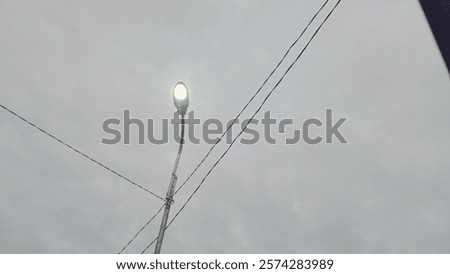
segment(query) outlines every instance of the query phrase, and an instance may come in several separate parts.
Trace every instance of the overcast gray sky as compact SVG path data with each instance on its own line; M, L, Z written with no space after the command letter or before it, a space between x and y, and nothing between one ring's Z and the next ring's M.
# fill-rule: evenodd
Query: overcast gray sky
M236 144L166 234L163 249L165 253L450 253L450 127L450 85L449 76L418 2L410 0L384 1L344 0L303 56L262 110L270 110L275 118L293 118L297 128L308 117L324 118L326 108L333 108L336 117L349 117L341 130L350 144L314 145L270 145L264 142L251 146ZM197 118L218 118L225 122L237 114L323 2L315 0L287 1L129 1L120 0L72 1L67 0L13 1L0 0L0 102L88 154L163 196L166 191L177 148L173 141L166 145L102 145L102 122L109 118L121 118L123 109L130 109L132 116L143 119L170 118L174 110L170 88L181 79L189 85L191 93L190 110L195 109ZM0 116L0 253L117 253L161 205L160 201L86 160L2 110ZM195 145L187 143L179 168L179 179L183 180L208 150L208 144ZM222 143L211 159L177 196L172 213L177 210L225 147ZM160 215L126 251L139 252L156 236ZM242 117L249 117L256 108L254 103ZM297 46L287 60L291 61L301 48Z

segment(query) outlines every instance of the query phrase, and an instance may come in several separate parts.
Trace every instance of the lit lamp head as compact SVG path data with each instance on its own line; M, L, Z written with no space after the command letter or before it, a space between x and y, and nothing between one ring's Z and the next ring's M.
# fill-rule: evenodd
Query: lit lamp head
M174 86L173 93L173 97L175 106L177 109L180 115L185 115L187 111L187 109L189 105L189 94L187 86L182 82L180 81Z

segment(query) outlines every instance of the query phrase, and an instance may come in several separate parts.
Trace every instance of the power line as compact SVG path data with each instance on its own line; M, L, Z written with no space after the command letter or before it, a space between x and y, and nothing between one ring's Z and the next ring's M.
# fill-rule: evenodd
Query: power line
M186 201L183 205L174 216L166 227L166 230L170 226L183 210L195 194L196 194L207 178L218 164L221 161L231 148L237 139L240 137L247 127L252 119L257 115L264 105L269 98L288 73L303 54L319 31L335 10L342 0L338 0L335 5L319 26L303 49L297 57L291 64L279 80L265 98L253 115L248 121L245 126L240 132L233 140L225 151L209 170L200 183ZM151 245L153 242L148 245L146 249L141 253L144 253Z
M140 253L143 254L155 243L158 238L159 237L155 237L150 244L148 244L146 248ZM169 228L167 227L171 224L169 222L169 225L168 225L167 225L165 229Z
M0 107L21 120L53 139L75 152L87 159L103 168L135 186L143 190L157 198L165 201L165 199L144 187L136 183L130 179L112 169L104 164L103 164L84 153L65 142L51 134L45 130L31 122L26 119L2 104L0 104Z
M120 254L132 243L145 228L150 224L161 211L165 206L165 202L160 208L151 218L135 235L121 250L118 254Z
M217 140L211 147L209 150L199 163L190 174L187 178L178 188L173 195L176 195L180 190L191 178L205 161L217 145L223 138L231 128L235 122L247 108L249 105L255 98L273 75L278 69L292 49L297 43L301 38L307 30L318 15L323 9L330 0L326 0L320 8L315 14L301 33L291 45L285 53L284 55L262 84L254 94L237 115L229 125L225 131Z

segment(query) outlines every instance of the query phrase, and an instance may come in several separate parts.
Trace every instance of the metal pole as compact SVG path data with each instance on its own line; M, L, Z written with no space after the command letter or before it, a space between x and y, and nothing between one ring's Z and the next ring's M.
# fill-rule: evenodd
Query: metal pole
M170 182L166 196L166 200L165 207L161 224L155 249L154 254L160 254L161 249L165 231L166 229L168 219L171 205L173 201L173 196L175 189L176 185L177 177L176 173L180 159L184 143L184 130L185 126L184 113L181 116L181 135L179 147L178 152L172 173Z

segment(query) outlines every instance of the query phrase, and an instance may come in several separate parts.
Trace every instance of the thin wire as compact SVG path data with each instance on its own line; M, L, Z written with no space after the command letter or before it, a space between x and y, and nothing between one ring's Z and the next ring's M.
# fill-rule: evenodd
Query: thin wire
M143 254L155 243L158 238L158 237L159 236L155 237L151 243L147 245L147 247L140 253ZM170 224L167 226L166 226L165 230L167 229Z
M151 218L135 235L121 250L118 254L120 254L132 243L145 228L150 224L161 211L165 206L166 204L165 202L160 208Z
M221 161L231 148L235 142L242 134L245 130L250 122L258 113L262 108L268 99L282 81L287 74L295 64L300 58L308 47L311 42L325 23L340 3L342 0L338 0L338 1L312 36L306 45L297 57L293 62L288 68L263 101L259 107L248 121L245 126L236 137L235 137L226 150L210 169L200 183L186 201L183 205L174 216L166 227L166 230L170 226L183 210L195 194L196 194L207 178L218 164ZM151 244L142 252L143 254Z
M242 109L228 126L224 133L223 133L211 147L207 153L182 184L178 188L173 195L176 195L181 188L187 183L209 156L219 142L221 142L223 138L231 128L244 111L246 110L249 105L255 98L273 75L278 69L292 49L297 43L301 38L307 30L318 15L323 9L330 0L326 0L319 10L315 14L301 33L291 45L285 53L284 55L262 84Z
M130 179L112 169L104 164L103 164L84 153L70 145L58 138L46 131L40 127L29 121L15 112L5 106L1 104L0 103L0 107L2 108L11 114L15 116L36 129L48 136L67 147L68 148L77 153L96 164L112 173L126 181L143 190L157 198L162 200L165 201L165 199L144 187L136 183Z

